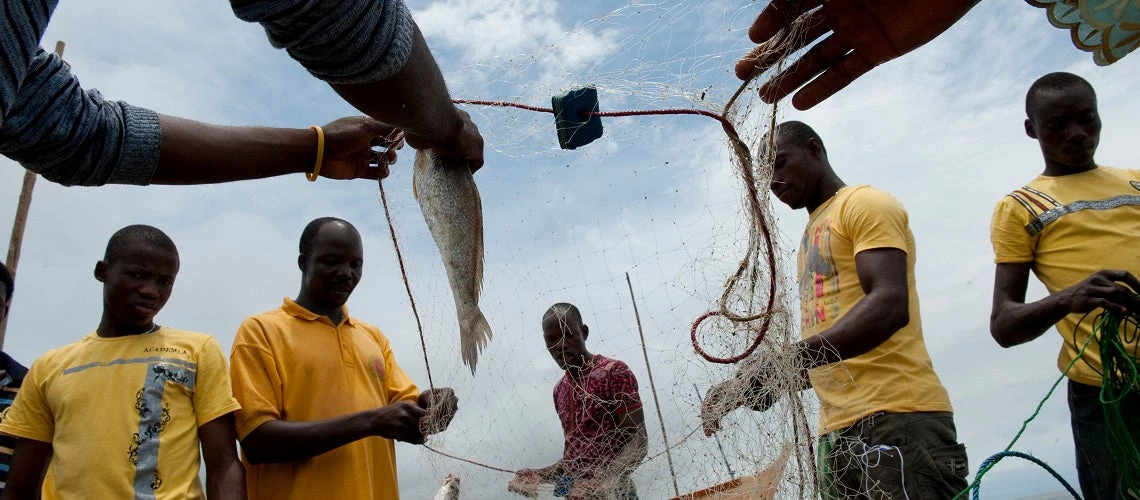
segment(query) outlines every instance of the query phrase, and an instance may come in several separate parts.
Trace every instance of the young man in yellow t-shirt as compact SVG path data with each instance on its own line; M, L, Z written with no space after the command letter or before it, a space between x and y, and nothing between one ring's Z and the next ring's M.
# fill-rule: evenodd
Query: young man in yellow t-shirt
M834 173L821 139L808 125L794 121L780 124L777 129L777 149L771 188L776 197L793 209L806 208L810 214L798 255L802 339L795 348L805 370L799 388L814 388L820 402L819 448L822 489L826 497L915 498L949 499L966 488L967 460L964 446L957 442L949 396L934 371L923 338L914 272L915 247L906 212L899 201L883 191L866 185L848 186ZM720 417L747 401L757 411L766 411L778 395L775 380L785 375L758 366L712 388L701 409L706 435L718 430Z
M5 499L36 499L41 492L45 499L111 498L198 499L245 499L244 473L236 451L233 412L239 408L231 392L224 354L212 336L160 326L152 321L168 300L180 265L177 250L167 235L152 226L132 225L117 231L109 240L104 258L95 265L94 275L103 285L104 309L97 329L76 343L46 353L34 362L14 403L0 425L0 432L17 438ZM199 480L200 444L207 474L205 493Z
M1084 498L1091 500L1120 498L1122 473L1108 449L1106 421L1100 399L1102 365L1098 342L1093 336L1091 318L1102 308L1121 314L1140 312L1140 281L1134 276L1140 272L1140 172L1099 166L1093 159L1101 127L1095 92L1087 81L1070 73L1051 73L1036 80L1027 93L1025 129L1028 136L1039 142L1045 165L1043 173L1002 199L995 208L990 228L996 266L990 333L1001 346L1010 347L1033 341L1055 325L1064 340L1057 366L1067 373L1071 422L1075 443L1078 474ZM1133 441L1140 437L1140 397L1134 392L1120 402ZM1049 295L1041 300L1025 303L1030 270L1047 287ZM1139 348L1135 341L1125 347L1134 355Z
M327 216L308 223L300 238L298 265L301 271L301 288L295 301L287 298L280 308L245 319L239 328L232 348L231 365L235 395L243 407L237 415L237 430L247 465L248 492L250 500L278 500L324 498L342 500L399 499L393 440L422 444L425 434L445 430L458 405L452 389L441 388L421 393L397 363L387 338L374 326L350 317L344 304L360 280L364 263L361 237L351 223Z

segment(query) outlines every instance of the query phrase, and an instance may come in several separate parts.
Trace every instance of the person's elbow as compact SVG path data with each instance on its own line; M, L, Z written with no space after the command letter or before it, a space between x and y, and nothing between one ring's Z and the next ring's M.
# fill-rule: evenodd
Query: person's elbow
M884 341L896 332L909 325L911 319L910 314L909 293L906 289L899 291L886 291L879 295L880 314L878 315L881 327L880 330L884 335Z
M1007 322L1002 311L995 309L991 314L989 327L991 336L1000 347L1009 349L1022 343L1007 324Z

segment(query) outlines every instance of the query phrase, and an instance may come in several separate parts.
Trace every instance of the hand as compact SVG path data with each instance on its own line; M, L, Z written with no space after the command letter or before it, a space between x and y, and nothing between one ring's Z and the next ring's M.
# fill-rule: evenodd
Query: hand
M389 175L389 165L396 162L396 150L400 149L403 145L399 129L367 117L344 117L329 123L322 127L325 135L325 148L320 175L332 179L383 179ZM373 151L373 146L385 149L380 152Z
M737 63L735 68L738 78L747 79L754 73L766 70L784 56L804 47L828 33L832 32L783 72L767 81L759 91L764 102L773 103L800 87L805 86L793 97L793 105L800 110L809 109L837 92L876 66L903 55L931 41L963 17L979 0L772 0L758 17L748 32L750 39L759 45ZM797 32L789 40L788 31Z
M459 125L444 139L433 141L418 136L408 135L407 143L416 149L431 149L444 156L465 160L473 173L484 165L484 141L477 127L471 119L468 113L456 108L460 121Z
M1127 271L1121 270L1102 270L1091 275L1083 281L1064 290L1070 312L1077 313L1086 313L1097 308L1102 308L1123 316L1130 314L1140 314L1140 299L1136 295L1140 290L1140 280Z
M413 403L402 401L373 410L375 419L374 423L376 435L390 439L416 444L422 444L425 439L420 427L420 421L426 413L424 409Z
M603 498L605 493L610 490L604 481L594 478L574 482L571 488L569 498L586 499L590 499Z
M531 469L520 469L515 475L508 484L508 491L514 493L530 498L538 497L538 486L542 481L542 476L537 470Z
M720 430L720 420L726 415L740 406L740 401L743 389L742 381L736 377L716 384L708 391L701 405L701 418L703 431L706 436L710 436Z
M458 400L452 388L438 388L420 393L418 401L419 406L427 412L420 422L420 428L425 436L439 433L446 430L458 409Z

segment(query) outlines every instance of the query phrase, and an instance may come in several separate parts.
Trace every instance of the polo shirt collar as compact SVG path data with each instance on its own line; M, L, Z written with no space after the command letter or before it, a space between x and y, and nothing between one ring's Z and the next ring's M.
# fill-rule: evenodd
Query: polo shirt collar
M285 297L283 301L282 310L291 316L308 321L317 321L325 317L331 324L331 319L313 312L300 305L289 297ZM343 323L349 325L353 325L354 323L349 314L347 306L341 306L343 317Z

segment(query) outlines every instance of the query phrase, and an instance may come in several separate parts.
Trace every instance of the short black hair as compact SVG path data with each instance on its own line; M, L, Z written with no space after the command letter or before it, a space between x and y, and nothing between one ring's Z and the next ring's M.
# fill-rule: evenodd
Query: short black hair
M1042 100L1043 94L1065 90L1075 87L1082 87L1087 88L1095 100L1096 94L1092 86L1088 81L1077 75L1066 72L1054 72L1045 75L1037 79L1030 87L1026 94L1025 107L1027 117L1032 118L1034 112L1037 108Z
M177 256L178 250L171 238L161 230L152 226L139 224L124 227L115 232L108 241L103 259L108 265L124 257L127 248L134 244L145 244L160 249L172 252Z
M350 223L342 219L334 217L321 217L313 220L305 226L302 232L299 243L299 254L307 255L312 252L316 242L316 236L321 228L330 223L342 223L359 234L359 231Z
M572 304L565 302L560 302L551 306L546 312L543 317L543 323L549 319L556 318L560 320L566 319L575 320L580 326L583 322L582 317L578 308Z
M11 300L14 289L14 278L9 269L3 262L0 262L0 282L5 286L7 300Z
M809 140L814 139L819 143L822 151L826 154L826 149L821 137L811 127L804 123L799 121L787 121L777 125L776 130L777 138L783 138L791 144L799 146L805 146Z

